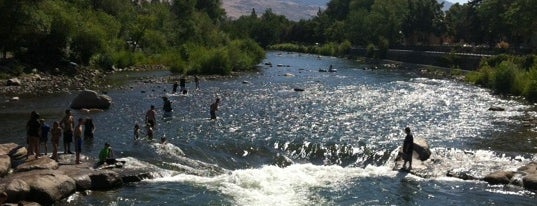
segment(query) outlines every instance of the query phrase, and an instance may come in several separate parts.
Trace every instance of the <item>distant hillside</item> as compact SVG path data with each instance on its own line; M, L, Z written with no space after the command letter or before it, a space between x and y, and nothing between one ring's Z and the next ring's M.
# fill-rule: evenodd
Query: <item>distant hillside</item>
M254 8L259 16L264 13L266 9L271 8L274 13L286 16L288 19L296 21L303 19L309 19L315 17L320 7L323 11L330 0L223 0L223 8L226 10L227 16L235 19L243 15L249 15ZM436 0L439 2L445 2L443 10L447 10L454 4L445 0Z
M330 0L223 0L223 7L226 11L228 17L237 18L243 15L249 15L254 8L259 16L264 13L266 9L271 8L274 13L286 16L288 19L292 20L297 21L301 19L309 19L316 15L320 7L323 11L326 7L326 3Z

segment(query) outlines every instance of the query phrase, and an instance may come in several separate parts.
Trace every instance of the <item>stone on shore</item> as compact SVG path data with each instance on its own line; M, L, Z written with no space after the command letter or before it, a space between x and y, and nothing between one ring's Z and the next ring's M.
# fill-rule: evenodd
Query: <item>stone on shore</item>
M22 85L20 80L17 78L10 78L12 79L8 79L6 83L6 86L20 86Z
M91 90L84 90L79 93L79 94L72 102L70 106L73 109L107 109L110 107L112 100L109 96L105 95L104 94L100 95L96 92Z

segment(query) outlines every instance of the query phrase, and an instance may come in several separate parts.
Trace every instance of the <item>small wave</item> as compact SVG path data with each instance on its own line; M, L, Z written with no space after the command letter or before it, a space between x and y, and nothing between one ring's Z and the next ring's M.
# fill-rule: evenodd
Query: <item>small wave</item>
M296 164L288 167L282 168L274 166L266 166L256 169L245 169L237 170L217 176L211 177L183 174L151 180L148 182L184 182L205 187L209 189L232 197L237 205L299 205L328 204L330 201L317 194L318 188L323 188L333 190L342 190L348 185L349 181L358 178L383 177L396 177L398 173L386 167L369 166L364 168L334 166L320 166L309 164Z

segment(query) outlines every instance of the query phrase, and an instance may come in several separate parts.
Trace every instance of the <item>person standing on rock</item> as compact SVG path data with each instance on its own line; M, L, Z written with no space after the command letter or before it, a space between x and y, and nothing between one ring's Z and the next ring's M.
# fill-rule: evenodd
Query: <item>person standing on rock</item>
M216 120L217 116L216 118L216 112L218 109L218 105L220 101L220 99L218 98L216 98L215 102L210 105L210 112L211 120Z
M404 140L403 149L403 156L404 162L402 168L403 169L404 169L408 161L409 165L407 169L409 172L412 168L412 164L413 144L413 136L409 127L406 127L405 130L406 136Z
M78 123L74 131L75 152L75 164L80 164L80 156L82 144L82 137L84 124L84 120L83 118L79 118L78 121Z
M51 143L53 147L52 156L51 158L57 161L58 161L58 149L59 141L62 135L62 128L60 127L60 123L57 121L55 121L51 130Z
M41 134L41 125L39 121L39 119L40 115L36 112L32 110L30 118L26 125L27 134L28 152L28 157L31 155L35 155L36 160L39 156L39 142Z
M149 110L146 112L145 119L146 124L148 124L153 128L155 127L156 123L156 115L155 106L153 105L151 105Z
M44 155L47 155L48 151L47 143L48 141L48 135L50 131L50 126L46 124L45 119L40 119L41 128L41 132L39 144L44 146L44 151L45 149Z
M72 140L73 142L73 132L75 124L74 123L74 118L71 113L72 112L68 109L66 110L65 111L65 115L63 119L62 119L60 123L62 127L63 133L64 155L66 153L73 154L71 150L70 151Z

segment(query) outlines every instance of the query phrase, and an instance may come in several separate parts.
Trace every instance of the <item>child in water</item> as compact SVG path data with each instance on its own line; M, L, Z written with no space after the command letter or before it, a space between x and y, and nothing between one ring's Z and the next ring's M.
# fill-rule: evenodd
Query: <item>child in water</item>
M146 130L147 136L149 140L153 140L153 129L151 125L152 124L147 124L146 126Z
M137 140L139 137L140 132L140 128L139 124L136 123L134 127L134 140Z

